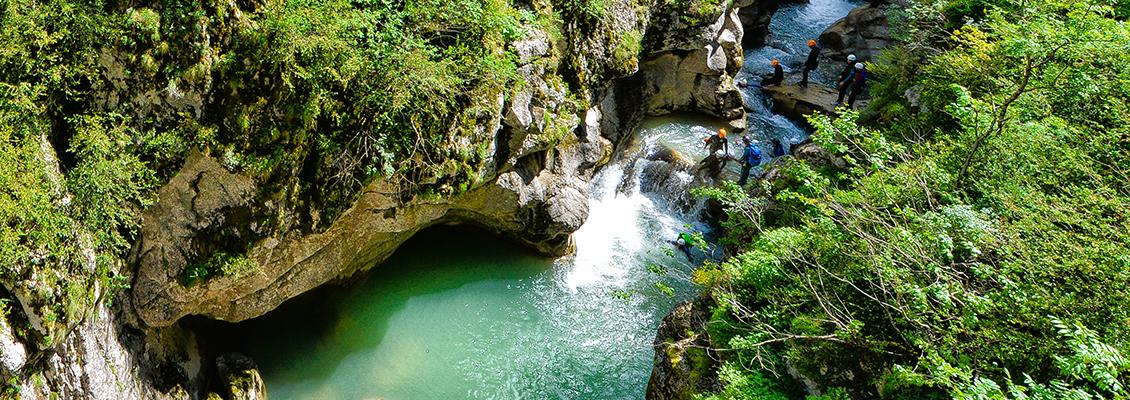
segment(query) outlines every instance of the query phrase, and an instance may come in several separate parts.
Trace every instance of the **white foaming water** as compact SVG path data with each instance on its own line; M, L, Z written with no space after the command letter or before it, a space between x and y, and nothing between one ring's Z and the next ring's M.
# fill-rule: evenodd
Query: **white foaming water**
M655 200L639 192L638 175L625 177L623 165L615 164L606 167L594 177L592 196L589 205L589 218L574 235L577 250L576 255L558 260L557 266L565 271L561 284L575 294L580 287L622 288L629 282L624 278L629 272L628 267L636 264L633 259L648 247L665 246L665 238L674 238L685 223L671 216L671 211L657 204ZM617 190L625 179L633 180L628 193L622 193Z

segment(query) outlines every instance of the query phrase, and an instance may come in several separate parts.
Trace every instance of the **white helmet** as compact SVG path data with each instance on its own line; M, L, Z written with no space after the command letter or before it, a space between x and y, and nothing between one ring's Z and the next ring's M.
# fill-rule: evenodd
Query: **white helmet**
M850 54L847 58L847 59L849 62L853 62L857 60L856 55L852 54Z
M864 64L862 63L856 63L855 66L855 68L860 70L864 69Z
M677 239L677 244L680 246L685 246L686 244L685 240L681 237Z
M718 150L713 154L718 158L722 158L725 154L723 150Z

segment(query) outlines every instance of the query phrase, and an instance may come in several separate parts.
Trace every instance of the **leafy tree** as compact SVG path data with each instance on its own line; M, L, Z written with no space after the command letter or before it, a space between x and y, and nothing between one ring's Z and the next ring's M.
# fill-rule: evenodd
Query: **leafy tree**
M1130 176L1130 107L1130 31L1110 1L910 1L900 28L904 43L883 55L876 68L886 80L875 86L876 102L860 116L848 111L837 119L814 117L814 143L844 162L844 168L788 159L777 170L777 178L755 191L753 200L724 190L713 194L730 207L727 229L737 254L704 276L718 305L712 329L729 333L710 336L744 378L729 379L724 398L742 398L750 384L790 366L824 387L843 387L852 398L1115 398L1128 396L1122 378L1130 338L1127 288L1130 283ZM771 379L754 387L770 387L787 381ZM1071 315L1069 323L1048 315Z

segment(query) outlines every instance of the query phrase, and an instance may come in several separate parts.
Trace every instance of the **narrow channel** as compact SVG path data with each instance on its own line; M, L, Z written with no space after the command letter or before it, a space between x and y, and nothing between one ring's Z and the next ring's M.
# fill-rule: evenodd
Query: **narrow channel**
M224 335L225 348L213 351L239 351L257 360L273 399L580 399L643 399L653 359L652 343L659 322L676 304L694 297L698 290L687 277L701 259L719 254L698 254L691 262L667 242L686 230L708 232L710 228L695 219L696 212L669 204L672 193L640 193L640 168L625 168L636 160L621 160L604 167L593 181L589 219L575 235L577 254L556 260L538 257L520 247L469 227L442 227L426 230L409 241L390 258L355 284L321 289L290 301L264 317L234 325L209 323L202 335ZM780 58L788 66L799 65L805 54L803 44L860 2L837 0L813 0L809 3L783 6L774 17L767 47L747 50L742 78L751 80L769 69L769 59ZM723 125L719 121L684 115L652 118L635 132L642 157L666 147L677 151L694 162L705 156L700 140ZM750 135L760 141L767 155L772 137L795 144L807 136L801 127L770 111L755 85L745 89L750 110Z

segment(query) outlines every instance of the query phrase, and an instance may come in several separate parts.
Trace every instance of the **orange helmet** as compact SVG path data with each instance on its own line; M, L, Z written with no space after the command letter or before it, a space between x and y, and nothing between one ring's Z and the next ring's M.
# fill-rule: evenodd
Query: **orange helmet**
M807 43L808 46L810 47L814 47L816 45L816 41L814 40L809 40Z
M721 138L725 138L726 136L726 132L724 128L720 128L718 134L719 137Z
M772 60L771 61L771 65L774 66L778 66L780 63L778 59L774 59Z

